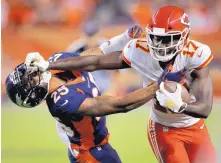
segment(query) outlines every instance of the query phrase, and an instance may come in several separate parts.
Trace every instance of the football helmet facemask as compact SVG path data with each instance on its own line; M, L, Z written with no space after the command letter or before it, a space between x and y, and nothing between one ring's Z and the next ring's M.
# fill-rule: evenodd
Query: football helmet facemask
M147 41L148 47L149 45L150 52L154 59L164 62L170 61L175 55L183 49L187 41L189 35L190 27L190 22L188 18L188 16L181 8L174 6L165 6L161 8L160 8L153 16L150 22L147 26L146 31Z
M41 73L39 70L35 71L34 72L32 68L28 68L23 62L22 64L18 65L13 72L9 74L6 80L6 92L8 96L12 101L14 103L19 106L29 108L34 107L40 104L46 97L48 93L48 84L42 83L41 82ZM38 78L35 81L34 78Z

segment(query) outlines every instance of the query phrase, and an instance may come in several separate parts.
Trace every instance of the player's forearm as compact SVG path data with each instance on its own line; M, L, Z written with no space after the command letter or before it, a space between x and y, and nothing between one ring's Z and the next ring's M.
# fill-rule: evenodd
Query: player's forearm
M88 99L82 104L78 110L78 112L84 115L95 116L101 116L118 113L124 113L130 111L139 107L147 102L155 96L155 93L158 88L158 85L159 84L155 83L145 88L138 90L123 97L100 96L99 96L92 99Z
M211 111L212 107L212 105L203 103L204 102L193 102L195 103L188 104L187 107L184 112L185 114L198 118L207 118L209 115Z
M76 57L65 59L54 62L50 62L49 65L48 70L72 70L89 71L93 71L97 69L98 69L99 57L100 56L96 56L92 55L93 56L88 56Z
M92 48L85 51L80 54L82 56L95 55L103 55L103 54L102 50L98 47L94 48Z
M117 113L124 113L132 110L137 108L141 106L150 100L155 96L155 93L158 88L158 84L156 83L153 84L143 89L140 89L127 95L123 97L108 97L104 96L96 97L98 99L97 102L96 116L106 115Z
M148 86L148 87L141 89L138 90L129 94L126 96L121 98L121 99L117 105L118 108L123 108L125 113L126 112L127 112L137 108L148 102L150 100L155 96L155 93L158 89L158 84L156 83L153 84Z
M109 69L107 70L114 69L129 68L129 66L122 60L121 56L121 52L114 52L108 55L100 56L94 55L84 56L69 58L53 62L50 62L47 70L70 70L89 71L93 71L101 69Z
M195 75L195 79L192 85L192 91L194 95L196 98L196 102L194 102L190 104L187 105L187 108L186 108L184 113L191 116L199 118L207 118L211 112L213 99L213 87L211 78L209 75L209 71L208 67L201 70L194 71L192 74Z

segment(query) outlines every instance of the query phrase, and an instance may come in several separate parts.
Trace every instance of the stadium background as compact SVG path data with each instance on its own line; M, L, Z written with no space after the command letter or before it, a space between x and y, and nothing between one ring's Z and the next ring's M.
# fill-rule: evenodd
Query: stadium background
M212 113L206 121L213 141L217 151L219 162L221 162L221 129L219 125L221 122L221 89L220 85L221 81L221 54L220 50L221 38L221 1L217 0L179 0L175 1L165 0L58 0L1 0L1 12L2 56L1 95L2 103L1 107L2 129L2 163L10 163L14 162L21 163L49 163L68 162L67 153L67 149L57 136L55 125L55 121L50 115L45 104L32 109L19 108L9 102L5 93L5 88L4 84L7 74L18 64L24 61L27 52L38 51L46 58L54 52L70 50L74 50L76 46L88 45L88 47L93 47L111 37L123 32L129 27L134 24L138 24L144 27L153 12L161 6L167 4L178 5L184 8L189 16L192 23L191 38L207 44L211 47L214 58L211 64L211 74L214 84L214 103ZM146 162L157 163L150 148L146 135L146 131L150 108L148 104L141 108L127 114L121 114L109 116L107 123L109 130L111 134L110 141L113 146L118 151L123 163L142 163ZM97 82L104 94L123 95L131 91L141 87L141 79L131 70L125 70L123 71L108 71L94 73Z

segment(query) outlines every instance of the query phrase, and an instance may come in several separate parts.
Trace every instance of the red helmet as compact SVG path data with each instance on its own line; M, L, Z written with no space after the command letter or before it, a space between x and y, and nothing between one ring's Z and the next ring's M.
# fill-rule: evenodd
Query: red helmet
M190 22L188 18L188 16L184 11L184 10L178 7L174 6L165 6L161 8L153 15L153 16L150 22L147 26L146 30L147 36L147 41L151 54L154 58L155 59L164 62L166 62L172 59L176 54L182 50L187 40L190 28Z

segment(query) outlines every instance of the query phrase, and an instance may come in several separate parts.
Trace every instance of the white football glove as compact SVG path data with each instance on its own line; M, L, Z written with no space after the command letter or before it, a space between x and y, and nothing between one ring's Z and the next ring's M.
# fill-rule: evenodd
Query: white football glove
M39 52L31 52L27 54L25 61L25 63L27 67L31 66L35 66L39 68L40 71L45 72L47 69L49 65L49 62L44 60L44 59L40 54Z
M52 76L50 72L48 71L46 71L41 74L42 76L41 82L39 83L47 83L48 84Z
M173 93L171 93L166 90L165 90L164 86L164 82L161 82L160 86L160 90L156 91L156 97L159 102L161 106L168 108L172 111L176 113L180 113L184 111L187 106L187 104L186 103L182 101L181 94L181 85L179 84L177 84L177 88L175 92Z

